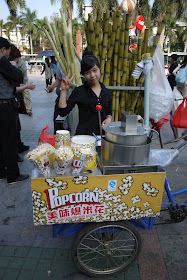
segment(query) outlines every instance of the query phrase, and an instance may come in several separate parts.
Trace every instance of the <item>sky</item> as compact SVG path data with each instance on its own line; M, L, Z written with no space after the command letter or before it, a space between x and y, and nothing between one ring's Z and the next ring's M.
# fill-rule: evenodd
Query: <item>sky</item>
M32 10L30 11L36 10L37 12L37 18L42 19L46 16L47 16L49 20L50 18L53 13L58 13L60 14L59 10L61 6L61 1L57 1L57 3L52 6L50 0L26 0L26 5ZM3 19L4 22L6 22L9 15L9 11L6 4L4 0L0 0L0 19ZM75 3L74 7L73 19L74 18L75 18L77 14L77 6ZM85 4L89 4L90 2L89 0L85 0ZM149 0L151 5L153 5L152 4L154 0ZM123 0L119 0L119 3L123 2L121 1ZM75 2L76 4L76 1L74 1Z

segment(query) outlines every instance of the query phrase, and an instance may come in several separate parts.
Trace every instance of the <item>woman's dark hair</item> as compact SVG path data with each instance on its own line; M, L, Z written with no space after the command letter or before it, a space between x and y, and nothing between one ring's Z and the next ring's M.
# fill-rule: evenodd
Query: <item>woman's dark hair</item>
M82 58L87 55L93 55L93 52L88 50L88 48L86 47L83 52Z
M21 54L19 50L15 45L12 44L10 45L11 49L9 57L9 61L13 61L18 58L21 57Z
M187 64L187 54L184 58L184 59L181 65L181 68L185 68Z
M55 60L55 56L51 56L51 63L56 64L57 64L57 61Z
M83 57L81 63L81 74L85 75L84 74L84 73L90 70L90 69L94 67L94 65L95 65L100 68L100 65L98 59L93 55L87 55Z
M2 37L0 37L0 50L2 48L9 49L10 48L10 44L7 39L6 39Z
M45 61L48 66L49 68L50 66L49 58L45 58Z
M177 61L178 56L176 55L178 54L172 54L171 57L174 61Z

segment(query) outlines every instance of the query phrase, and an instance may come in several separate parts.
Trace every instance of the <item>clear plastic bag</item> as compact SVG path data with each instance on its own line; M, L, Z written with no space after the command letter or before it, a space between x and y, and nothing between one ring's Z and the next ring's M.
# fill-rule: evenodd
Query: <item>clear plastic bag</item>
M161 48L160 44L158 44L154 54L153 57L153 64L154 64L151 76L150 87L150 104L149 108L150 114L150 118L154 119L156 123L157 122L162 118L171 112L174 100L172 91L169 83L165 74L164 61L164 57Z
M179 150L175 149L161 149L163 150L156 149L152 149L151 151L150 149L150 154L149 158L152 163L152 161L156 164L162 166L160 167L165 167L171 164L172 161L178 156L179 152Z

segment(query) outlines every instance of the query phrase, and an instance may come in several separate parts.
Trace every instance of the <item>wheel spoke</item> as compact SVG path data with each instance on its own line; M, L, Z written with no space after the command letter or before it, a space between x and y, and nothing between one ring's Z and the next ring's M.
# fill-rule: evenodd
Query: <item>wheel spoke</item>
M94 249L96 248L92 248L82 243L79 244L87 248L87 249L91 249L90 250L103 256L105 256L99 252Z

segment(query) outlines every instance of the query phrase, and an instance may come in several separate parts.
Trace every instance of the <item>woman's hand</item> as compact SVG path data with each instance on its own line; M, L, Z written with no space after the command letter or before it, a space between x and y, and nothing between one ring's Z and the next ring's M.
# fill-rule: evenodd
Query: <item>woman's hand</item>
M105 124L112 122L112 116L108 115L110 116L106 116L108 117L103 121L101 126L103 127Z
M31 90L35 89L35 84L34 86L33 82L30 82L25 85L26 87L26 89L30 89Z
M71 83L76 75L75 73L70 79L70 71L69 69L68 74L65 78L62 79L61 85L61 89L66 91L70 88L71 84Z

